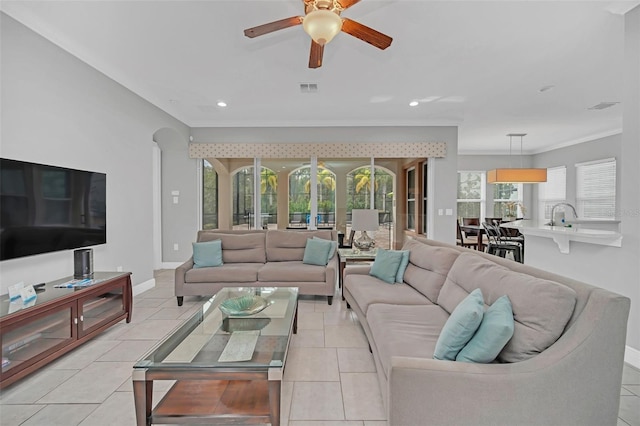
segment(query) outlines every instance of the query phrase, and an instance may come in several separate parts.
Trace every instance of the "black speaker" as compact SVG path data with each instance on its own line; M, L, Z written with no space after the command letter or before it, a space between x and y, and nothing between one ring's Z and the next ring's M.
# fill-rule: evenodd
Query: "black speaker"
M79 249L74 251L74 279L84 279L93 277L93 252L91 248L87 249Z

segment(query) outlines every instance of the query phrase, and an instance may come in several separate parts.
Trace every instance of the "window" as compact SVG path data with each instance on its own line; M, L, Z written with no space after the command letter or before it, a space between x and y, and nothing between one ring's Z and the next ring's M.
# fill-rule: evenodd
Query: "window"
M233 229L244 228L251 229L253 222L254 171L254 167L247 167L239 170L232 176L232 210L233 214L232 221Z
M458 171L458 178L457 201L457 214L459 218L484 218L485 193L485 172L481 171Z
M407 218L406 229L411 230L415 230L416 206L416 172L415 167L407 170L406 174L407 186L407 206L406 204Z
M551 211L553 206L558 203L566 201L566 166L559 166L561 167L547 168L547 181L538 185L538 217L541 219L551 219Z
M207 160L203 160L202 187L203 192L202 215L202 225L203 229L214 229L218 228L218 177L217 173L211 164Z
M504 218L509 217L523 217L525 213L522 202L522 192L523 184L509 183L504 183L502 184L495 184L493 197L494 203L493 213L494 217L500 217Z
M615 158L607 159L576 164L576 179L577 183L576 194L577 211L580 218L601 219L615 219L616 195L616 162Z
M428 161L425 161L422 165L422 193L422 230L423 234L428 235L428 219L427 215L428 209Z
M263 229L267 227L271 224L275 226L277 223L277 194L278 178L276 172L266 167L261 167L260 182L261 202L260 206L261 214L261 222Z

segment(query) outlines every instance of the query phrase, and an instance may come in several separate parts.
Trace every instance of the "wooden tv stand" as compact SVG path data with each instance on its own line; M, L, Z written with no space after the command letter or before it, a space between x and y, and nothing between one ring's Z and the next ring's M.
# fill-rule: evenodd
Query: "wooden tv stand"
M97 283L85 287L65 288L56 288L57 285L71 281L74 277L67 277L47 283L38 293L34 306L25 307L21 298L11 304L7 294L0 298L0 339L2 354L2 368L0 378L0 388L4 388L38 369L99 334L101 332L124 319L129 323L131 319L132 305L132 297L131 272L95 272L93 278Z

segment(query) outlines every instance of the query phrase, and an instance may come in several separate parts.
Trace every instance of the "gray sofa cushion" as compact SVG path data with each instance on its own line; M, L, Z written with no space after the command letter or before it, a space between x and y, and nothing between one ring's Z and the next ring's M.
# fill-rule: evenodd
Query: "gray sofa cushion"
M270 230L266 235L266 258L268 262L291 261L301 261L303 258L307 238L317 237L328 240L332 240L333 235L331 230L305 231L277 230Z
M432 358L439 335L450 314L437 305L425 305L403 306L384 304L371 304L368 309L367 318L375 345L378 350L379 360L383 367L384 373L388 379L391 356L401 356L425 358Z
M427 297L435 304L439 293L445 281L447 274L453 263L459 255L458 251L444 247L436 247L427 245L409 238L404 245L403 250L410 250L409 263L404 274L404 282L410 285Z
M265 233L230 234L226 233L206 232L201 232L198 237L200 242L220 239L222 242L222 249L223 263L266 263L265 246Z
M261 263L226 263L218 267L207 267L187 270L185 277L185 283L210 283L223 282L256 283L259 269L265 265Z
M300 261L289 261L287 262L268 262L261 267L258 273L258 281L263 282L325 282L327 267L323 266L304 264Z
M438 304L449 313L474 289L479 288L483 291L485 304L490 305L505 293L511 300L515 322L514 335L496 359L501 362L515 362L529 359L547 348L559 338L573 312L576 301L576 294L574 290L561 284L510 270L489 260L471 253L462 253L453 264L438 298Z
M368 315L368 309L371 304L382 303L397 305L419 305L432 304L423 295L407 284L389 284L379 279L369 275L352 274L348 274L345 279L344 283L345 287L353 296L362 312Z

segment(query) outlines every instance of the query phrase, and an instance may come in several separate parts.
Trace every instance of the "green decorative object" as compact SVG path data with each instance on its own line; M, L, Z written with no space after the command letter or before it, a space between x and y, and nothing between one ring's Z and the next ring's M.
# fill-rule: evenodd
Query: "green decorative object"
M219 305L219 309L225 314L229 316L247 316L259 313L272 303L260 296L252 295L244 295L237 297L231 298L224 301Z

